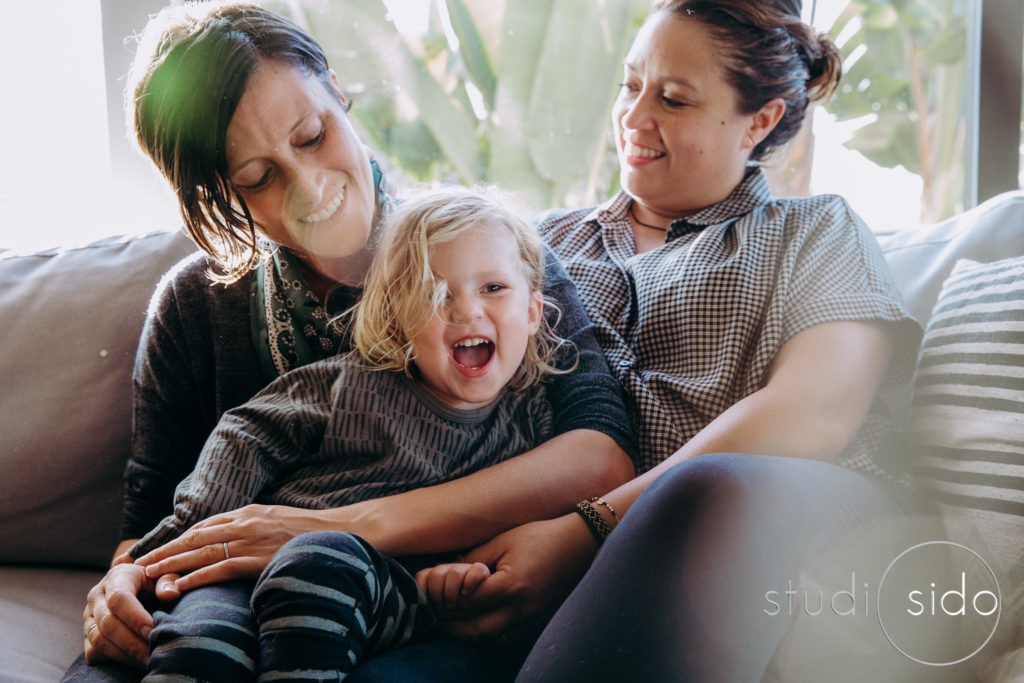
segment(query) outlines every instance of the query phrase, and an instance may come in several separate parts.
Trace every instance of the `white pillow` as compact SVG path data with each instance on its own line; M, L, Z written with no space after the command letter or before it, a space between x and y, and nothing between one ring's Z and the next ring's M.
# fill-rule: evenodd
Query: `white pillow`
M918 361L912 404L912 439L916 447L915 470L923 486L939 504L951 538L979 553L996 571L1003 593L1002 629L1004 633L1024 611L1024 457L1024 256L987 263L959 260L944 283L927 328Z

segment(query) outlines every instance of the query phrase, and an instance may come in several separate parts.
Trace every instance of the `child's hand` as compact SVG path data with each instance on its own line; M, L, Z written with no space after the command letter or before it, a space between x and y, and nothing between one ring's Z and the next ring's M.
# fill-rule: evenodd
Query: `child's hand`
M439 565L421 570L415 576L416 581L436 609L455 609L458 605L460 597L471 595L490 574L490 570L484 563L455 563Z

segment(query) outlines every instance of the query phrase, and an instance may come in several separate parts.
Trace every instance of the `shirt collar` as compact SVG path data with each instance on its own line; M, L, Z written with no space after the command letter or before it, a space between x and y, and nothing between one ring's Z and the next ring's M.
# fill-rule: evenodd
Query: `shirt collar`
M745 214L771 200L772 194L767 178L759 167L753 167L744 178L725 199L701 210L691 216L674 221L669 228L669 239L686 233L699 231L710 225L723 222ZM587 216L587 220L595 219L604 224L616 221L628 221L628 210L634 200L622 190Z

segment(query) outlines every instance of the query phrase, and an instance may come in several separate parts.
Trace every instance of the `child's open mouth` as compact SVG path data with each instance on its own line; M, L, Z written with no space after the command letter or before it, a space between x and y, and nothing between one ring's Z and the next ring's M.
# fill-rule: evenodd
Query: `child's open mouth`
M469 370L475 370L485 367L492 357L494 352L494 343L487 339L480 337L469 337L455 342L452 347L452 357L457 364Z

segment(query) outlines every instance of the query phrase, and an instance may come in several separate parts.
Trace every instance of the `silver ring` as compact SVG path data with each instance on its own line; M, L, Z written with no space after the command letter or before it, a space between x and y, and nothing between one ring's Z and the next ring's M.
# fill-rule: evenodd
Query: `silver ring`
M230 555L228 547L228 542L223 542L222 545L224 551L225 559L230 559Z
M98 624L94 623L93 622L88 628L85 634L85 638L87 639L91 636L92 632L98 628Z

